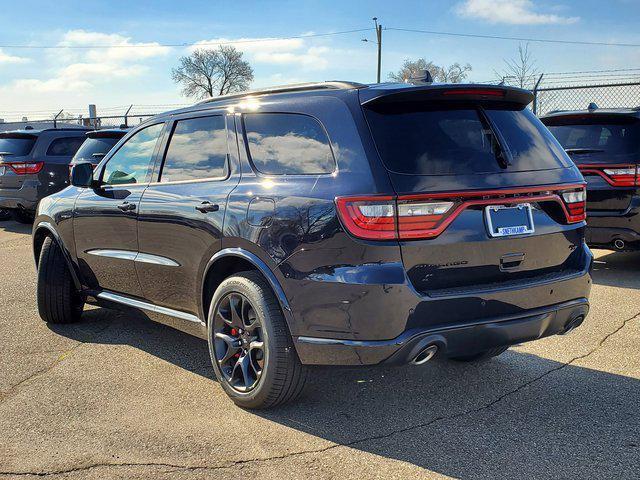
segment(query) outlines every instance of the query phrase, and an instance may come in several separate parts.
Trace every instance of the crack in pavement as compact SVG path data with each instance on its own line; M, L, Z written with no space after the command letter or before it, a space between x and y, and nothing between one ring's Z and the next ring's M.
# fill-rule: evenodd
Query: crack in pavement
M14 472L0 471L0 475L27 476L33 476L42 477L86 471L97 468L152 467L162 467L174 469L173 471L212 471L231 468L241 465L253 463L263 463L311 454L323 453L336 448L349 447L368 442L385 439L402 433L421 428L425 428L442 421L453 420L489 409L509 397L517 393L536 382L553 373L561 370L593 354L610 338L619 332L630 322L640 317L640 311L625 320L615 329L607 334L587 353L574 357L567 362L548 370L542 374L501 395L487 404L460 412L455 414L436 417L427 422L388 432L383 434L357 439L349 442L329 445L318 449L304 450L268 457L238 460L219 465L181 465L157 462L123 463L97 463L61 470L45 472Z
M64 361L73 352L80 347L90 343L98 338L104 331L108 329L112 322L109 322L105 327L92 334L88 334L86 340L78 340L74 346L62 352L52 363L45 367L38 370L16 384L12 385L9 389L0 393L0 404L11 397L16 394L20 387L28 383L34 379L42 376L54 369L58 365ZM45 353L41 351L37 353Z

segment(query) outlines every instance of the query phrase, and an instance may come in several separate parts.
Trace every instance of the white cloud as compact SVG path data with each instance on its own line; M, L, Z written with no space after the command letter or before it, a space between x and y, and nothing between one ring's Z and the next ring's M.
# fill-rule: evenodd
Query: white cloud
M461 16L469 18L481 19L490 23L500 23L520 25L557 24L571 24L579 21L579 17L572 17L562 16L555 14L536 12L534 3L530 0L467 0L457 5L456 12Z
M74 92L86 90L92 86L88 81L76 79L72 80L62 77L56 77L45 80L37 79L17 79L8 86L3 89L9 92L20 92L22 95L35 93L40 94L47 94L63 92Z
M118 34L111 34L81 30L70 30L64 34L62 39L57 45L70 47L65 53L69 54L72 48L76 54L79 53L84 59L99 63L111 61L124 62L131 62L166 55L171 51L171 48L162 46L155 42L132 42L130 37L126 37ZM86 49L78 50L73 48L79 46L95 46L101 48Z
M135 76L139 75L148 69L142 65L120 65L113 63L74 63L62 68L59 72L59 77L71 80L87 80L96 79L96 77L104 78L107 77L120 77Z
M327 56L330 50L325 47L309 47L303 38L293 39L253 38L244 37L236 39L220 38L201 41L189 48L189 52L199 48L216 48L219 44L231 45L244 53L247 59L251 62L273 65L295 65L310 70L324 70L330 65Z
M139 76L148 70L144 62L152 58L166 55L172 50L155 43L134 43L130 38L121 35L81 30L70 30L63 34L57 45L65 48L52 51L47 58L51 66L48 78L30 78L16 79L2 89L18 90L24 93L45 94L68 92L78 92L90 90L96 84L114 79ZM0 63L8 58L15 63L18 57L8 57L0 51ZM104 48L73 48L81 46L98 47Z
M0 48L0 64L6 63L9 64L13 64L26 63L30 62L30 59L25 57L13 56L9 54L5 53Z

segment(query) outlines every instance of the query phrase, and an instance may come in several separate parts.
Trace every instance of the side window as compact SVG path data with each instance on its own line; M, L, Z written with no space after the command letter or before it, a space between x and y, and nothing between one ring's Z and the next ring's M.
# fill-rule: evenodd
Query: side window
M223 116L210 116L177 121L173 130L166 153L161 175L160 182L166 182L205 179L210 178L226 178L228 171L225 121Z
M85 137L76 136L78 137L71 137L59 138L52 141L47 150L46 153L47 156L73 156L80 147L84 141Z
M243 117L250 156L254 166L261 173L277 175L316 174L332 173L335 169L335 163L328 138L321 124L313 117L297 114L261 113L259 114L245 114Z
M106 165L103 172L102 179L103 184L112 185L139 183L144 183L148 181L151 175L153 155L157 141L163 128L163 123L147 127L139 131L126 141L109 160Z

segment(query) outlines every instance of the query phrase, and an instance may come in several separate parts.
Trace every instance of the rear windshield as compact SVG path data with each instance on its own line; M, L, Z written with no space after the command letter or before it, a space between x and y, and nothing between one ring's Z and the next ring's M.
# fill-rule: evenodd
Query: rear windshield
M104 138L87 138L78 150L73 158L76 161L83 160L90 161L94 163L98 163L120 139L118 138L102 137Z
M461 108L456 108L412 103L375 106L364 110L383 161L388 169L397 173L429 175L449 175L554 169L568 166L565 153L555 139L532 113L526 109L519 111L486 108L482 110L471 105ZM508 165L504 159L509 158Z
M29 155L36 141L36 138L14 138L0 137L0 156L6 155L21 156Z
M640 153L640 122L632 119L591 119L580 122L557 125L549 125L549 129L569 153L596 153L605 152L613 155Z

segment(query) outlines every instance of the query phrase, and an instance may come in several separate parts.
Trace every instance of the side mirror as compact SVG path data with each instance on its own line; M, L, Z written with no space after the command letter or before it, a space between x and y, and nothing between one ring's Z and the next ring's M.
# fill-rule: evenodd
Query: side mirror
M73 165L71 172L71 185L84 188L90 187L93 183L93 164L85 161L81 161Z

